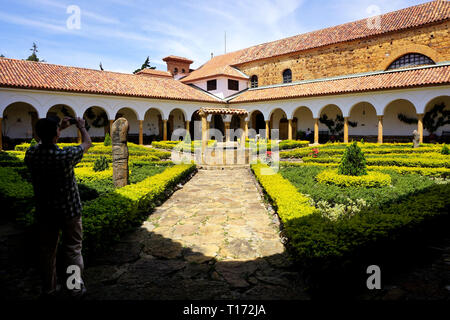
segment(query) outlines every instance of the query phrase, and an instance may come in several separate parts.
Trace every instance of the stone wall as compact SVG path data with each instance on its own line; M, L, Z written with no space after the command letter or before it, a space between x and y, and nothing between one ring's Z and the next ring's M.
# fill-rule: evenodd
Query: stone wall
M239 69L249 76L258 75L259 86L269 85L282 83L282 72L289 67L292 71L292 81L296 81L313 79L380 70L385 70L392 61L406 53L417 52L428 56L436 62L450 61L450 37L449 33L450 21L385 35L313 49L294 54L247 63L240 65Z

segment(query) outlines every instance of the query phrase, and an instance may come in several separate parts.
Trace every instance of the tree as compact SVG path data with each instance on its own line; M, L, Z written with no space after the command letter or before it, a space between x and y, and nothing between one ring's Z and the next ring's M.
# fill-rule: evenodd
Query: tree
M6 57L2 54L0 54L0 57L2 58Z
M33 42L32 48L29 50L33 52L32 53L26 60L28 61L45 62L45 60L41 60L38 58L36 53L38 52L37 46L36 43Z
M135 74L144 69L156 69L156 67L155 66L151 66L150 63L149 56L148 56L140 68L135 70L133 73L134 74Z
M366 160L364 155L362 151L355 141L348 146L345 151L339 166L338 169L338 174L356 176L367 175L366 164Z

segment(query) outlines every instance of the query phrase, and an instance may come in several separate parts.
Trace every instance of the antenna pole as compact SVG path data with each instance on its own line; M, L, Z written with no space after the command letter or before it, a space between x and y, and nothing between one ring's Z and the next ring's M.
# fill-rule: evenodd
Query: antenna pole
M225 50L225 55L226 53L226 32L225 30L224 36Z

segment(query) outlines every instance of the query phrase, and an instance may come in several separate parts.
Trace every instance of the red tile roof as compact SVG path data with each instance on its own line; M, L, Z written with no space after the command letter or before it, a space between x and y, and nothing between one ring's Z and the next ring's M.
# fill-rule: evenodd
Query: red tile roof
M305 82L297 84L285 85L264 88L250 89L232 99L229 103L237 103L286 99L314 96L340 94L369 91L393 89L406 88L422 86L450 84L450 65L437 66L413 69L409 69L378 73L332 80L320 80Z
M158 70L154 69L147 68L135 73L138 75L152 76L161 77L167 77L172 78L172 76L169 72L165 71Z
M192 72L187 76L180 81L187 83L213 77L221 76L225 76L233 78L242 79L248 79L248 76L247 76L235 68L230 66L230 61L232 61L236 56L240 54L240 51L224 55L216 56L200 67Z
M226 108L219 108L207 107L203 107L200 109L200 113L211 114L231 114L244 115L248 115L248 111L244 109Z
M186 62L190 64L194 62L193 61L189 59L182 57L171 55L169 56L168 56L162 59L163 61L167 61L174 60L179 61Z
M435 23L450 19L450 1L438 0L387 13L380 16L381 28L368 28L367 19L364 19L327 28L279 40L258 45L237 51L214 57L183 80L186 81L192 81L216 74L221 70L225 70L229 66L238 66L244 63L269 58L293 53L334 44L383 34L396 31L418 27L423 25Z
M0 58L0 87L24 88L98 94L116 95L125 96L192 101L211 102L218 102L218 100L200 91L171 78L138 75L104 71L43 63L4 58Z

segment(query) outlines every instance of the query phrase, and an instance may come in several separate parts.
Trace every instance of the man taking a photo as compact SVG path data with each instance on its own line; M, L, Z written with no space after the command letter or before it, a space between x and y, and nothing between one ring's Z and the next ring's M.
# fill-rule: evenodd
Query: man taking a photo
M25 156L25 162L31 174L36 204L36 215L39 231L40 265L43 282L42 298L53 298L58 291L56 275L56 254L61 230L62 232L62 247L65 266L71 266L79 271L79 276L75 280L75 285L69 288L71 296L80 297L85 294L86 289L81 276L84 267L83 258L81 253L82 245L82 224L81 215L82 207L74 172L74 166L81 161L83 155L92 145L90 137L85 127L85 120L80 118L74 119L66 117L60 122L59 117L48 117L36 121L36 133L40 140L40 143L28 149ZM81 132L82 140L81 145L60 149L56 144L62 130L69 127L73 122Z

